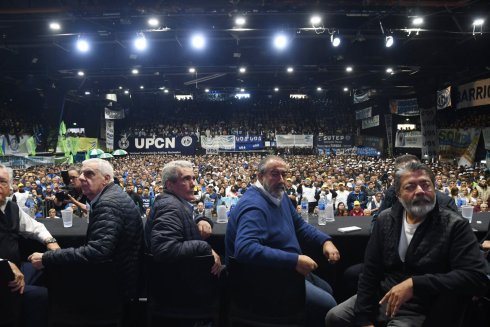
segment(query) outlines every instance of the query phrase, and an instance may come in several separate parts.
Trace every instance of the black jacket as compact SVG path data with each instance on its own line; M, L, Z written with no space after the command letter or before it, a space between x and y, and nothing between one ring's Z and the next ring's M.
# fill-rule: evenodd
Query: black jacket
M147 222L145 230L145 238L148 249L156 261L174 260L179 258L190 257L212 254L212 250L211 246L201 238L197 225L200 220L206 220L213 226L212 222L209 218L203 217L199 217L193 220L193 210L190 204L170 192L166 191L157 198L151 211L151 215Z
M382 212L378 218L366 249L363 272L360 277L355 310L358 325L373 323L378 311L378 303L385 294L394 286L411 277L413 281L413 298L401 306L416 312L427 313L437 296L447 294L475 295L484 294L488 282L485 271L485 265L479 250L479 245L468 221L452 211L436 206L433 210L418 227L407 250L404 264L400 259L398 251L404 209L400 203L396 202L393 207Z
M96 263L114 262L118 272L117 278L124 290L127 297L133 297L137 291L139 272L139 261L143 243L142 239L143 235L142 221L138 209L131 198L118 186L112 183L105 188L96 202L91 204L88 226L85 245L77 248L70 248L46 252L43 256L43 265L58 264L81 263L85 262Z

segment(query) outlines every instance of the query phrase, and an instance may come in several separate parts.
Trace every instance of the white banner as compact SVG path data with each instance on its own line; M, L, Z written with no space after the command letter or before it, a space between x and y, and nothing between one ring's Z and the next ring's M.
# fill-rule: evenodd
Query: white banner
M362 121L362 129L365 129L373 127L379 126L379 115L377 115L363 120Z
M467 129L444 129L438 130L439 146L439 151L440 159L444 161L451 161L458 158L458 165L472 165L474 160L477 145L480 137L481 129L477 128L469 128Z
M459 86L456 92L456 97L457 101L456 108L459 109L463 108L481 106L490 104L490 78L481 80L469 83Z
M421 148L422 146L422 135L420 131L397 131L396 134L395 147L402 148Z
M202 134L201 139L201 146L205 149L216 149L231 150L235 150L236 140L234 135L224 135L212 137L208 137Z
M442 90L437 91L437 108L438 110L443 109L449 107L451 107L452 103L451 102L451 86L448 86L448 87Z
M355 90L353 97L353 102L356 103L361 103L370 100L370 98L374 95L375 91L376 90Z
M125 114L124 110L112 110L106 107L105 110L105 119L123 119L125 118Z
M30 136L26 134L18 136L14 135L0 135L0 142L4 155L15 155L24 156L28 155L27 147L26 142Z
M360 110L359 110L355 112L356 116L356 120L361 120L372 117L372 107L367 107L367 108Z
M106 119L106 145L107 151L112 152L114 149L114 121Z
M305 147L312 148L313 146L313 142L314 136L312 135L294 135L288 134L286 135L277 135L276 137L277 147L281 148L286 147Z
M485 149L490 150L490 127L487 127L482 129L483 137L484 139ZM490 163L487 162L487 166L489 166Z
M428 108L427 109L421 108L420 111L421 128L422 140L422 158L433 158L437 157L438 149L439 146L438 141L437 131L436 124L436 107Z

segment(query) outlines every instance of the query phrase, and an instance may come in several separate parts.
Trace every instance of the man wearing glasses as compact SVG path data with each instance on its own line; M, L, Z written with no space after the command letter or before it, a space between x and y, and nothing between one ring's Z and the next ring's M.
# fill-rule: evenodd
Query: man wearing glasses
M287 173L290 167L283 159L277 156L267 156L258 164L258 181L248 189L232 212L227 227L225 238L226 258L233 256L241 263L295 269L301 274L305 276L306 292L306 318L308 326L324 326L324 316L336 303L332 295L332 291L328 283L311 273L319 266L312 258L302 253L301 245L309 244L322 249L324 255L330 263L336 263L340 258L339 252L332 242L330 237L304 221L294 208L285 191Z
M81 183L79 179L79 173L76 167L70 167L67 172L68 172L69 181L70 181L69 185L71 188L70 192L68 192L67 196L70 202L76 206L75 214L81 217L88 215L88 209L86 204L87 202L87 197L83 193L81 187Z

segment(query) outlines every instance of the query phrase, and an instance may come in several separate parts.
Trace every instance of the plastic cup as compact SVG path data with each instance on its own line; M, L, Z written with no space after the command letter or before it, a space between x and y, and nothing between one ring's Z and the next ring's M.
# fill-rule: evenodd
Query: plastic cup
M72 227L73 219L73 211L68 209L64 209L66 210L61 210L61 214L63 222L63 227L67 228Z
M473 210L473 206L469 205L463 205L462 207L461 205L462 213L463 218L464 218L468 219L470 223L472 222Z
M224 205L218 205L217 208L217 223L227 223L228 221L228 220L226 212L226 206Z

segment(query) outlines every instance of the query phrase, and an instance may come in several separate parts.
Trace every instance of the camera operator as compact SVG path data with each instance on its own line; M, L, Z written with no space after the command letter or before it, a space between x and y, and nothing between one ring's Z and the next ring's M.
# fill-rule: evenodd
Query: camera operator
M62 202L66 203L70 202L77 207L73 208L75 214L81 217L87 216L88 212L87 204L87 200L86 196L82 193L81 184L79 180L79 173L77 168L72 166L68 168L68 180L69 178L68 184L64 184L68 186L68 191L66 195L67 199Z

